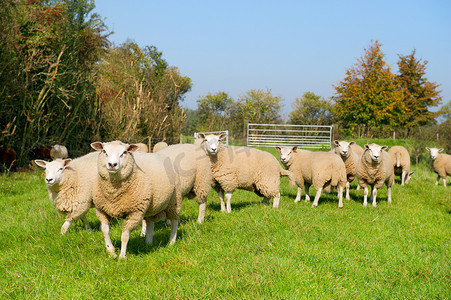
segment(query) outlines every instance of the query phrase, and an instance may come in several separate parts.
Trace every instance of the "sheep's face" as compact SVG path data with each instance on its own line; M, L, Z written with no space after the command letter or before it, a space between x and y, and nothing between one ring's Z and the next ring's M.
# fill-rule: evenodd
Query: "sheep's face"
M438 157L439 153L443 151L443 149L435 148L430 148L426 147L426 148L430 153L430 157L433 161L434 160Z
M45 181L47 185L48 186L52 186L61 182L65 168L69 165L71 159L67 159L63 160L61 159L57 159L51 162L47 162L42 160L35 160L36 165L37 165L42 168L45 168L46 178L45 176Z
M123 143L119 141L112 141L114 142L103 143L97 142L90 144L93 149L103 152L100 154L104 156L105 164L106 168L109 173L117 173L121 168L128 160L131 152L133 152L139 149L139 146L133 144L131 145Z
M220 146L221 140L223 140L226 136L226 134L216 135L211 134L209 135L199 134L199 137L203 139L203 142L205 146L206 151L211 155L216 155L218 152Z
M349 152L350 152L350 146L356 143L354 142L349 142L349 143L345 141L340 141L335 140L334 143L335 146L338 150L339 154L343 157L347 157Z
M284 165L288 165L286 164L289 163L297 149L297 146L293 147L283 147L285 148L276 147L276 148L280 153L280 160Z
M382 150L383 152L386 148L387 150L387 146L380 146L374 143L369 145L367 144L365 145L365 149L368 151L372 161L379 163L382 159Z

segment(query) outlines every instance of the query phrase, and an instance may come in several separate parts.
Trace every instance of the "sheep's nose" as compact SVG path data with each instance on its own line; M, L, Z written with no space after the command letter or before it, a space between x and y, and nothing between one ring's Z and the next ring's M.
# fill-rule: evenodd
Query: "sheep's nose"
M46 178L47 183L51 183L53 180L53 178Z
M216 148L212 148L212 151L215 152L216 152L217 149Z
M109 168L116 168L118 164L116 163L108 163Z

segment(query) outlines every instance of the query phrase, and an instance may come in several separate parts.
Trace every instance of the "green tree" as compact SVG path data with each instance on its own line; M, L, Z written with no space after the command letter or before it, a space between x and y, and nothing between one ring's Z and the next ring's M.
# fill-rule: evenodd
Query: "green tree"
M201 131L212 131L223 130L227 126L228 118L228 114L231 106L233 102L233 99L229 97L227 93L223 92L219 92L214 94L209 93L208 95L202 97L197 100L198 106L197 110L200 116L201 120L200 124L198 124L202 127L198 129Z
M421 59L416 59L415 56L416 51L414 49L411 54L405 56L399 55L398 67L399 69L397 79L402 88L404 95L403 101L406 108L406 112L403 116L402 124L408 128L425 125L437 116L437 115L427 109L428 107L440 105L441 101L440 92L436 89L440 86L434 82L429 82L425 76L426 72L427 61L422 62Z
M365 49L365 55L359 59L355 66L347 70L345 79L336 86L334 86L336 92L333 98L335 102L336 115L339 122L347 128L350 132L354 132L356 127L365 129L372 128L377 130L381 129L384 124L393 127L400 125L406 110L405 106L403 102L404 96L400 84L396 79L396 75L391 72L391 68L384 60L384 55L381 50L381 45L377 40L367 49Z
M334 107L333 103L331 101L325 100L311 92L305 92L301 98L297 98L293 104L293 111L290 112L289 116L291 124L310 125L328 125L332 124L332 120Z
M281 97L277 96L273 96L270 89L266 91L260 90L261 89L256 90L252 89L245 94L239 97L238 106L236 110L241 120L245 122L254 123L276 123L281 121L281 117L280 113L282 106L282 101Z

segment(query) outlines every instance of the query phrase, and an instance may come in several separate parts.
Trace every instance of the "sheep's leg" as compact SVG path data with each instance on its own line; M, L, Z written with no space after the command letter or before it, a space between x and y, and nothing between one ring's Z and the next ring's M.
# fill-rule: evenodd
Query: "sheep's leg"
M145 219L143 219L142 222L142 227L140 235L141 237L145 237L146 236L147 228L147 223Z
M401 186L404 186L405 180L407 174L406 171L403 170L401 176Z
M103 234L108 255L115 258L117 256L115 252L114 246L112 244L109 234L109 223L110 221L107 215L102 212L98 210L96 210L96 214L98 218L101 223L101 230Z
M346 187L345 185L346 191L346 200L350 200L349 189L350 191L350 183L348 182L346 182ZM337 191L338 193L338 188Z
M360 186L357 182L357 185L356 190L360 190Z
M372 188L372 197L371 195L372 201L372 206L375 207L377 206L376 200L377 194L377 188L373 187Z
M265 204L269 203L270 198L268 197L264 197L262 201L263 204Z
M64 223L61 228L61 234L63 235L65 234L72 223L74 221L71 219L66 219Z
M343 187L339 186L337 188L338 200L339 204L338 202L338 207L341 208L343 207ZM348 183L347 183L348 185L350 184ZM347 191L348 193L348 190Z
M221 207L221 211L224 211L222 212L226 211L226 209L224 199L224 192L222 189L218 191L218 195L220 200Z
M296 203L300 201L301 199L302 187L298 186L297 190L297 194L294 202Z
M273 208L278 208L280 200L280 192L279 192L276 197L273 198Z
M126 229L125 228L122 232L121 237L121 249L119 257L120 259L125 258L126 258L126 252L127 246L129 239L130 234L130 230Z
M389 204L392 202L391 195L391 185L389 188L387 185L387 191L388 197L387 195L387 200Z
M227 212L230 213L231 213L231 202L232 192L227 192L225 195L226 200Z
M90 231L91 229L91 228L87 220L86 215L83 215L81 218L82 221L86 230Z
M443 179L443 184L445 188L446 186L446 175Z
M178 220L170 220L171 222L171 229L169 241L169 244L172 245L175 243L177 235Z
M205 216L206 206L207 203L205 202L199 204L199 210L198 219L197 221L200 225L204 220Z
M153 241L153 235L154 231L155 223L150 220L146 220L147 223L145 237L146 235L146 242L148 245L152 245Z
M316 193L312 206L312 207L316 207L318 206L318 202L321 194L322 188L319 188Z
M305 202L309 202L310 200L309 192L310 184L305 184Z
M367 205L368 188L368 187L366 184L364 187L364 197L363 206L366 207Z
M439 184L440 176L441 175L438 175L436 181L436 183L434 184L438 185Z

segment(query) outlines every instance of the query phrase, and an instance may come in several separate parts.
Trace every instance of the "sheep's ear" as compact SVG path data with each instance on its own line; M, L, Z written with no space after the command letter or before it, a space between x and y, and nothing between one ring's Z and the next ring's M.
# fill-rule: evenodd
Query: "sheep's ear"
M73 159L65 159L64 162L64 167L67 167L70 163L72 160Z
M429 152L430 152L430 148L429 147L425 147L425 149Z
M353 141L349 142L349 144L350 146L356 144L354 143L356 142Z
M102 151L103 149L103 143L101 142L94 142L90 144L93 149L97 151Z
M441 152L445 149L441 148L437 150L439 151L437 152Z
M298 148L297 146L294 146L292 149L293 152L296 152Z
M199 133L197 134L198 138L200 138L204 140L205 140L205 135L203 133Z
M34 160L34 162L37 166L45 169L46 167L47 162L43 160Z
M367 144L365 144L364 147L365 149L369 149L369 145Z
M139 148L139 146L135 144L132 144L128 146L127 151L130 152L134 152L138 150Z
M384 150L388 148L388 146L384 145L381 147L381 150Z
M339 141L338 140L334 140L334 145L338 146L339 145Z
M219 140L222 140L227 137L227 133L223 133L219 135Z
M275 149L277 149L280 153L281 149L279 146L278 146L276 146Z
M412 172L408 174L410 175L408 176L412 176L415 172Z

